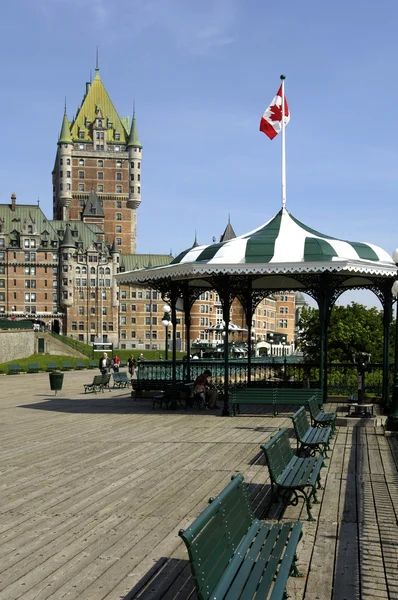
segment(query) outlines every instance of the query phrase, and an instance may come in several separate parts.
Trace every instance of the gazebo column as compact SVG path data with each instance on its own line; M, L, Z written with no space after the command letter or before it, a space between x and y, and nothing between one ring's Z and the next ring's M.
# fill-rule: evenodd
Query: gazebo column
M382 398L383 406L386 407L389 403L389 380L390 360L390 356L389 352L390 348L390 328L392 320L392 296L390 283L388 284L383 291L382 295L383 311L383 361L382 384Z
M229 416L229 333L230 311L230 306L231 302L230 295L230 279L228 275L222 278L222 286L220 286L220 297L223 309L223 318L225 325L224 350L224 401L223 405L222 416Z
M320 387L323 402L327 402L328 392L328 379L327 375L328 363L328 331L331 311L336 299L340 294L341 290L337 293L330 276L328 273L323 273L321 277L320 286L316 295L319 309L320 329L320 356L319 360L320 376Z
M174 282L171 286L170 297L171 312L172 332L172 397L171 404L170 408L174 410L178 408L177 403L177 398L176 365L176 337L177 315L176 308L177 294L177 290Z
M188 287L187 284L184 288L183 296L184 308L184 320L186 335L186 371L185 373L186 377L186 381L189 382L191 377L190 376L190 369L191 363L190 359L191 347L190 337L191 331L191 305Z
M246 294L245 303L246 323L248 331L248 336L247 345L248 349L247 370L247 385L250 386L251 382L251 376L252 354L252 331L253 307L252 290L252 286L250 283L250 288L248 289L248 293Z

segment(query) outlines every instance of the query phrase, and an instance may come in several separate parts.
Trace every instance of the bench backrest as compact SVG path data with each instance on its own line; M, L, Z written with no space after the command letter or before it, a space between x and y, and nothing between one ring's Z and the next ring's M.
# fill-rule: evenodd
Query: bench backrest
M195 581L199 599L206 600L210 597L237 547L255 519L250 502L243 484L243 476L239 473L216 498L209 500L210 504L186 530L180 530L179 535L183 539L188 550L192 573Z
M95 375L93 379L93 381L92 385L93 385L97 386L102 384L103 380L103 376L101 375Z
M261 397L274 399L276 394L276 389L274 388L266 387L262 388L258 387L245 387L243 388L235 388L232 390L231 397L234 399L256 397L254 398Z
M275 389L276 393L276 401L280 400L282 401L291 400L289 399L301 401L305 403L309 397L315 396L314 391L308 388L285 388L279 387Z
M119 381L121 382L125 382L125 381L129 382L130 380L130 378L128 377L126 372L120 372L118 373L119 377Z
M319 413L321 409L320 409L318 401L316 396L315 395L311 397L307 400L307 401L310 413L312 418L316 417Z
M110 373L106 373L100 376L102 385L106 385L109 384L111 376L111 374Z
M276 481L293 457L293 453L290 444L286 427L282 428L273 436L270 439L265 445L261 445L261 449L263 450L270 473L271 479L272 481Z
M302 407L291 417L292 419L294 428L297 438L301 441L310 427L307 417L306 412L304 407Z

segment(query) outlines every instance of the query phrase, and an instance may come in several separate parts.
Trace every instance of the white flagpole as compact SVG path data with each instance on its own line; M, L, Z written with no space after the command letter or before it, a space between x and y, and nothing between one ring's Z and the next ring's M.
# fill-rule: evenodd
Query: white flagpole
M282 208L284 209L286 205L286 164L285 141L285 122L284 124L285 116L285 96L284 87L285 75L281 74L280 78L282 82L282 111L281 134L281 182Z

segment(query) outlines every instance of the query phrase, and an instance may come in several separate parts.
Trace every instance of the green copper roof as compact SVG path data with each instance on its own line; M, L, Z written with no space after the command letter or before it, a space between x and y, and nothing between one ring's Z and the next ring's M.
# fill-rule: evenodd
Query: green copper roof
M72 136L71 137L70 127L67 116L66 111L64 113L62 125L60 134L58 142L58 144L65 143L73 143Z
M103 120L106 142L111 143L115 143L126 144L129 134L129 119L125 118L121 119L118 114L102 82L98 69L96 69L94 80L84 98L81 107L79 108L71 127L71 134L74 141L92 141L92 130L91 125L98 115ZM84 137L78 135L83 133ZM115 139L117 134L119 139Z
M168 265L171 261L173 257L171 255L149 254L122 254L120 258L120 265L126 271Z
M135 113L133 116L131 128L127 144L127 147L133 147L142 148L142 146L139 138L138 129L136 123Z

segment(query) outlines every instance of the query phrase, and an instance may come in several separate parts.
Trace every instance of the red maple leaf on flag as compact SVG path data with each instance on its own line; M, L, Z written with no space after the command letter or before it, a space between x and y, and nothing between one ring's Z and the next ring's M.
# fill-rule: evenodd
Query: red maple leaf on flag
M270 119L275 122L281 122L282 120L282 105L279 106L275 105L271 105L270 108Z

